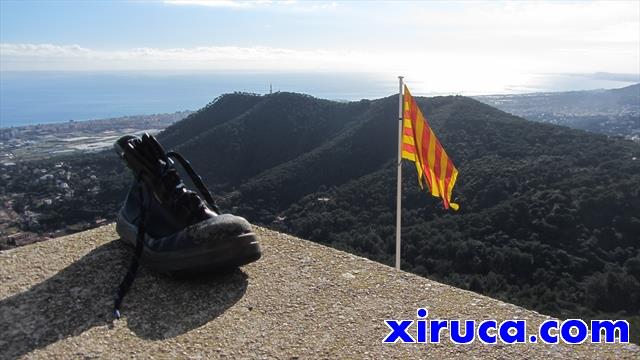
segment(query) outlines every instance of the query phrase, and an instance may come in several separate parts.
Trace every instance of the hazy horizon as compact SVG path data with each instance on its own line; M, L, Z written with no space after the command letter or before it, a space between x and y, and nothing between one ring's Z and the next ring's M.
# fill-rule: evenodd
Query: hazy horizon
M397 90L397 75L403 75L415 95L475 95L617 88L640 82L640 2L636 1L494 1L490 2L464 1L371 1L351 2L319 1L169 0L145 1L24 1L2 0L0 10L0 127L15 123L60 121L122 115L123 111L150 112L199 108L220 94L233 91L268 92L269 82L278 90L301 92L328 99L351 100L388 96Z
M0 127L5 128L17 126L110 118L123 116L165 113L186 110L198 110L220 95L237 91L264 94L268 93L271 85L274 91L285 91L302 93L325 99L343 101L356 101L362 99L376 99L392 95L397 92L397 79L365 74L323 73L237 73L207 72L139 72L127 71L93 72L11 71L2 73L0 84L3 99L0 103ZM619 88L637 83L614 77L612 73L607 76L567 74L547 75L556 81L554 87L533 90L557 92L565 91ZM470 96L495 94L454 92L448 93L429 93L413 92L418 96L461 95ZM576 88L576 78L581 79L582 88ZM516 94L528 92L503 92ZM410 77L406 82L412 86ZM561 81L567 78L572 82Z

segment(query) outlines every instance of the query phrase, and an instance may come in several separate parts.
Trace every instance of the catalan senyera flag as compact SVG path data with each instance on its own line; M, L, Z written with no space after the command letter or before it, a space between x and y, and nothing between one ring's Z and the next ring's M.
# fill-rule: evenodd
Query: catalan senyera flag
M452 191L457 178L458 172L428 123L405 84L404 89L402 158L415 162L420 188L424 189L423 182L427 184L428 188L433 196L442 198L445 209L451 208L455 210L459 210L459 205L451 202Z

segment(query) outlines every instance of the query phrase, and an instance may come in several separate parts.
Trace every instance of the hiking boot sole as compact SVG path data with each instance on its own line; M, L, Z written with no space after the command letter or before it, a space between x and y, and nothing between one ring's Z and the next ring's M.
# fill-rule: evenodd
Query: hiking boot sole
M166 251L162 252L154 251L145 245L139 262L151 269L160 272L173 273L190 272L188 273L210 272L218 270L230 269L251 263L260 259L262 253L258 241L257 235L252 232L238 234L233 238L218 244L189 249L171 252ZM119 213L116 225L116 231L124 242L135 247L137 235L137 226L128 222ZM145 242L155 240L145 233Z

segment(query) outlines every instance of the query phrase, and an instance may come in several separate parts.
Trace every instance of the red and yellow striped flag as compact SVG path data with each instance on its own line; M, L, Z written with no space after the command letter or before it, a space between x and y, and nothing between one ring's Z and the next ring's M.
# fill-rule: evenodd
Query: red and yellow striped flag
M402 158L415 162L418 175L418 182L423 190L423 179L433 196L442 198L445 209L451 208L458 211L459 205L451 202L451 194L457 178L458 172L423 115L405 84L404 92L403 138L402 145Z

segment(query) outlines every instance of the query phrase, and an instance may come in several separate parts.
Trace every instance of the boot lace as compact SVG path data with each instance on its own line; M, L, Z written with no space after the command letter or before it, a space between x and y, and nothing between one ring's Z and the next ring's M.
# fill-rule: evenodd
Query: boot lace
M176 214L185 214L192 219L201 219L205 214L206 207L195 192L187 189L177 173L176 169L170 165L168 158L171 157L179 162L188 175L199 192L213 211L220 213L219 208L208 189L200 177L191 166L189 162L180 153L169 151L159 163L165 163L161 172L160 180L164 183L163 189L173 189L169 192L165 192L164 197L169 200L171 206ZM114 303L114 316L117 320L121 318L120 308L125 296L129 290L135 279L143 249L145 234L145 222L146 210L144 194L144 183L141 178L141 174L138 174L139 196L141 200L140 215L138 219L135 251L127 272L120 284L116 292ZM183 212L179 210L187 210Z

